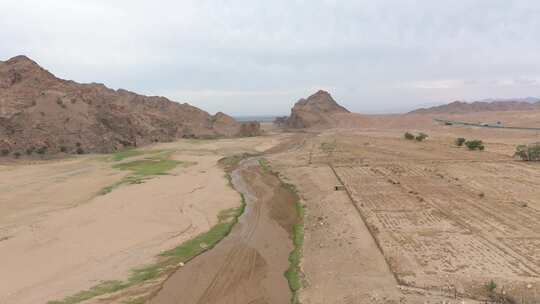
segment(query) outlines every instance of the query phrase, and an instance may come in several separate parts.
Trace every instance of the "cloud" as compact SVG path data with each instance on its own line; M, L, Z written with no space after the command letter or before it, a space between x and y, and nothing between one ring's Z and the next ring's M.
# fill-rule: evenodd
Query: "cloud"
M46 2L33 0L2 0L0 7L0 60L19 54L27 54L59 76L83 82L102 82L112 87L185 100L212 112L220 110L235 114L285 113L294 101L310 93L318 86L331 88L337 99L356 111L374 111L424 103L477 98L540 95L536 76L540 70L540 17L540 2L532 0L507 1L503 0L439 1L419 0L340 0L278 0L270 1L236 0L219 1L201 0L163 1L123 0L107 1L59 0ZM514 81L512 85L493 84L508 79Z

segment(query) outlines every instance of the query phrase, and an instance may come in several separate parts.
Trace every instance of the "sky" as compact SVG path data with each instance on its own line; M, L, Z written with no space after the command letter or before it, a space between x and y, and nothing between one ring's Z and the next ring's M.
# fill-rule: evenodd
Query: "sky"
M329 91L338 102L355 112L368 113L385 113L411 110L416 107L462 100L540 96L540 0L461 0L445 1L423 0L213 0L153 0L0 0L0 61L23 53L59 77L80 82L99 82L115 89L121 88L143 94L164 96L179 102L188 102L212 113L220 111L235 115L286 115L294 102L321 89Z

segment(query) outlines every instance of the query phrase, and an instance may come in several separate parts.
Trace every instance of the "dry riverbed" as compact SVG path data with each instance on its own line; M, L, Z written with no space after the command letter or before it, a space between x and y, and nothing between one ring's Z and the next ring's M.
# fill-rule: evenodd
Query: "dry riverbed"
M55 161L45 161L29 164L23 161L0 166L0 279L0 303L45 303L52 300L61 303L78 303L90 294L107 301L95 288L111 282L124 282L133 276L133 271L160 260L159 255L209 230L220 222L221 211L240 207L241 202L239 194L231 188L223 170L218 164L218 160L234 153L247 152L254 153L267 149L270 141L263 137L255 138L207 141L195 141L189 140L155 146L138 153L128 153L119 157L87 156Z

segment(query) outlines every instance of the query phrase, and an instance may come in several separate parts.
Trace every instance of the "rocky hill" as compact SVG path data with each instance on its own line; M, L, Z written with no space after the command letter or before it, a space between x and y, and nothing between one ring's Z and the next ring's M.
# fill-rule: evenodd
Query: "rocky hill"
M246 136L257 135L260 129L257 123L242 124L222 112L213 116L204 111L185 103L181 104L162 97L147 97L124 90L112 90L101 84L82 84L58 78L25 56L18 56L6 61L0 61L0 151L2 155L12 154L53 153L62 152L69 153L110 152L129 147L140 146L154 142L166 142L181 138L195 138L229 136Z
M540 110L540 102L533 103L521 100L505 100L501 101L480 101L469 103L460 101L456 101L448 104L427 108L418 109L408 113L415 114L458 114L474 112L501 111L517 111Z
M329 127L334 126L334 120L332 119L332 115L342 113L350 113L348 110L337 103L328 92L321 90L305 99L300 99L294 106L291 111L291 115L275 122L285 127L294 128Z

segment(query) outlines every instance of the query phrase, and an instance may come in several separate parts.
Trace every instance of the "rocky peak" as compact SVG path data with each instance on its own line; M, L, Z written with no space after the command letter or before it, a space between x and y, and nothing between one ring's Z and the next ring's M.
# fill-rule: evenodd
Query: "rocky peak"
M306 99L301 99L296 103L295 107L297 106L304 107L308 107L312 109L310 110L330 113L331 112L350 113L347 109L339 105L328 92L323 90L320 90Z
M291 111L291 115L286 120L285 126L292 128L325 127L331 126L331 115L339 113L350 113L347 109L338 104L328 92L323 90L320 90L306 99L300 99L294 106Z

